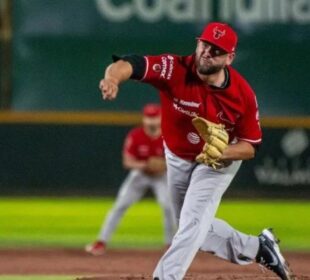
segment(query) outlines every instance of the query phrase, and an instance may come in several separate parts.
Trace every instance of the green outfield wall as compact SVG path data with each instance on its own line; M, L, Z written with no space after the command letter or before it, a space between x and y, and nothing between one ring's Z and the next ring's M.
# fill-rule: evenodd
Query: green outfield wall
M26 125L0 125L0 135L6 135L1 140L1 164L0 192L7 194L28 194L39 195L46 194L55 195L107 194L113 194L125 175L121 165L121 159L122 141L130 127L122 127L83 125Z
M195 47L195 37L200 34L205 23L212 20L228 21L239 33L239 45L234 66L244 74L256 90L261 112L264 116L285 115L308 115L310 106L308 74L310 39L309 35L310 13L309 1L301 0L128 0L12 0L13 14L12 18L13 32L13 85L12 110L118 110L139 110L144 102L158 100L155 92L151 87L129 83L122 88L119 99L112 103L102 103L97 89L98 81L102 76L105 66L111 62L111 55L132 53L143 54L156 54L166 52L184 55L192 53Z
M0 129L1 156L0 167L0 195L115 195L126 173L121 164L121 153L124 137L135 122L130 125L122 118L114 117L114 125L105 123L104 115L97 116L97 124L88 115L80 118L80 124L75 123L77 116L72 115L73 123L56 121L56 117L49 116L49 123L34 117L31 124L29 117L25 124L21 120L10 118L5 119L0 113L1 124ZM227 195L231 197L263 197L310 198L310 131L309 126L301 127L293 126L289 128L279 127L272 127L273 121L265 119L266 127L263 128L264 140L258 151L255 160L244 162ZM133 121L139 115L129 116ZM309 124L309 119L304 119L304 124Z
M12 67L5 67L1 64L1 73L7 73L6 77L11 77L12 93L7 94L4 99L10 106L9 111L0 112L0 194L61 194L76 195L115 194L126 173L121 166L121 150L123 138L129 129L140 121L139 111L144 103L159 101L156 91L150 86L131 81L121 87L118 99L112 102L103 102L97 87L104 70L111 61L111 54L141 54L176 53L182 55L191 54L195 48L195 37L199 35L207 22L216 20L229 22L239 33L239 44L234 65L249 81L256 91L264 128L264 140L255 160L246 162L226 195L233 196L265 196L310 198L310 164L309 137L310 89L308 76L310 40L309 34L310 14L310 2L306 0L46 0L12 0L12 36L11 47Z

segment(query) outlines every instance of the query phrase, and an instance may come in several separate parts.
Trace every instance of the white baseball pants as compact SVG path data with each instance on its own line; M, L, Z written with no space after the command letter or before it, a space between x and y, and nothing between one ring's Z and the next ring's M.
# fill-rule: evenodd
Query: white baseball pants
M169 194L166 175L155 177L151 177L138 170L132 170L127 176L120 188L114 205L102 226L99 234L98 239L107 242L109 241L112 234L126 210L133 204L142 198L148 188L151 188L155 196L163 211L165 240L166 244L171 244L175 230L176 224L172 209L171 200Z
M153 278L158 277L159 280L181 280L185 275L198 250L210 252L217 256L235 263L242 264L248 264L253 261L258 251L259 243L258 237L244 234L234 229L224 221L214 218L223 194L230 184L237 172L241 164L241 161L235 161L229 166L216 171L205 165L184 160L176 156L166 147L166 158L168 170L168 184L171 191L171 196L176 217L179 221L179 228L173 239L171 247L167 251L160 260L153 274Z

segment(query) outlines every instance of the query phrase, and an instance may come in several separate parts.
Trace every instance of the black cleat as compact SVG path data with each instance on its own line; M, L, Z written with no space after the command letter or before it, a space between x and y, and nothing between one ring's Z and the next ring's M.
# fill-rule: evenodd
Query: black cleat
M273 233L271 229L264 229L259 236L259 244L260 242L258 253L256 257L256 262L264 266L270 270L274 272L283 280L294 280L293 276L288 264L281 253L278 244L279 242L276 237Z

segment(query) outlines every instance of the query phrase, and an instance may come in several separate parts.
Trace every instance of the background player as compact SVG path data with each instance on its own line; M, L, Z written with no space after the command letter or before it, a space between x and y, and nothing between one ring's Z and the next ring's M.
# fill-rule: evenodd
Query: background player
M148 188L151 188L164 213L164 220L165 240L167 247L171 243L175 230L175 220L172 211L171 201L167 187L166 165L164 157L162 134L161 133L161 107L157 104L147 104L143 109L143 116L142 120L143 126L132 129L128 134L124 142L123 155L123 164L125 168L131 170L123 183L120 189L115 203L106 220L103 224L97 240L92 244L86 246L86 251L94 255L100 255L104 253L111 236L127 208L140 199L144 195Z
M247 82L231 65L234 59L237 42L237 33L227 24L214 22L207 25L197 43L195 55L181 56L166 54L155 56L126 56L109 66L106 70L104 79L100 81L100 87L104 99L112 100L117 96L119 84L131 78L148 83L159 89L163 112L162 126L168 172L168 184L171 189L174 209L179 221L179 227L171 246L158 263L153 275L156 280L179 280L183 278L195 255L199 249L213 253L218 256L238 264L248 264L254 261L259 262L276 273L282 279L292 279L291 274L284 258L280 252L276 238L270 230L266 229L257 237L238 232L224 221L214 218L222 196L239 170L242 161L255 157L255 147L260 144L262 135L259 123L259 116L255 94ZM216 160L221 169L215 169L208 165L194 162L198 155L208 156L208 141L207 146L193 125L191 120L198 116L217 124L223 124L229 136L229 145L222 151Z

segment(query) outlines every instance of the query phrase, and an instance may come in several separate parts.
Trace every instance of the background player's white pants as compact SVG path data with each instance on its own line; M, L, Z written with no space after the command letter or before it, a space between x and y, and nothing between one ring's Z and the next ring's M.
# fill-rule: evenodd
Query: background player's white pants
M132 169L121 186L117 196L116 201L112 209L109 213L104 224L102 226L99 234L98 239L108 242L111 236L124 213L131 205L141 199L149 187L151 188L155 196L163 211L164 217L164 224L165 240L166 244L171 244L172 239L175 232L176 224L172 209L172 206L167 184L167 179L166 175L155 177L148 176L137 170L133 170Z
M258 237L247 235L237 231L230 226L224 221L214 218L222 196L236 174L241 164L241 161L235 161L228 167L216 171L203 164L198 164L184 160L178 157L166 148L166 159L168 167L168 184L171 189L174 209L177 219L179 219L179 227L171 246L160 260L152 276L157 277L161 280L181 280L184 276L198 250L211 252L220 257L239 264L246 264L251 263L257 253L259 245Z

